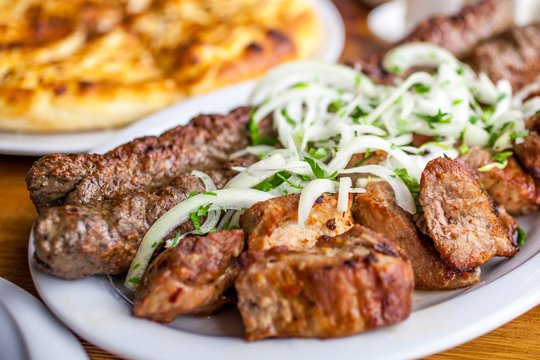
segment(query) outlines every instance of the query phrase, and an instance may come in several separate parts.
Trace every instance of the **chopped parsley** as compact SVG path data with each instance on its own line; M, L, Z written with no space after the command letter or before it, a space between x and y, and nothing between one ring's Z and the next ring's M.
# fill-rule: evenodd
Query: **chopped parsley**
M189 216L193 224L193 225L198 232L201 233L200 226L200 217L202 216L206 216L208 213L209 208L211 207L212 203L211 203L206 206L200 206L198 210L189 214Z
M188 199L194 197L196 194L197 196L197 191L191 191L189 195L188 194Z
M137 284L141 284L141 279L136 277L133 277L129 279L128 282Z
M524 230L520 227L518 227L517 230L517 243L519 246L523 246L525 244L526 240L526 235Z
M452 104L454 105L458 105L464 101L461 99L456 99L458 100L454 100Z
M173 247L177 245L180 237L181 236L181 232L179 231L175 236L173 239L171 246Z
M248 126L248 130L249 130L252 142L252 145L256 146L257 145L275 145L277 142L277 140L269 136L259 134L259 125L254 121L253 116L256 108L252 108L250 117L250 121Z
M283 178L284 179L288 179L291 175L289 172L285 171L281 171L277 173L264 180L252 188L262 191L267 192L276 188L284 182Z
M277 173L276 176L282 180L287 183L294 188L299 189L303 189L303 186L298 185L293 183L286 178L285 176L280 173Z
M428 93L431 89L430 87L420 83L418 83L411 87L411 88L414 92L419 94Z
M312 171L316 178L320 179L324 179L325 178L325 174L324 171L315 160L312 159L307 157L304 157L304 161L306 161L310 166Z
M502 164L503 163L507 160L508 157L513 155L513 152L511 151L507 151L499 153L498 153L492 156L494 161Z
M470 150L467 144L463 143L460 147L460 151L463 155L467 154Z
M522 130L514 132L509 135L511 139L515 139L527 136L529 134L529 130Z
M420 186L418 182L414 177L410 176L405 168L399 168L394 170L394 172L404 183L407 187L411 193L415 201L415 203L418 203L418 201Z
M342 100L340 99L334 101L328 105L327 110L329 112L336 113L347 104Z
M441 109L438 109L438 113L435 115L416 114L418 117L426 121L431 129L435 129L434 123L435 124L437 124L450 123L451 119L451 115L446 112L442 113Z
M324 148L310 148L309 151L309 155L317 159L320 159L324 157L328 154L327 150Z
M293 126L296 126L297 124L297 122L289 116L285 108L281 110L281 115L285 118L286 122Z

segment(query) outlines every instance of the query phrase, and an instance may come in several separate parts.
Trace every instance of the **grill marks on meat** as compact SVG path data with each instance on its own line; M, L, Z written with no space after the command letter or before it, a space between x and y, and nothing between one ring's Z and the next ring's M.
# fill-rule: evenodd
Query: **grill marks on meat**
M508 163L504 169L495 168L489 171L483 172L478 172L480 182L484 187L495 203L503 206L510 214L517 215L527 214L538 209L538 197L536 191L536 186L533 178L524 171L514 157L507 157ZM476 147L461 157L472 169L477 169L483 166L494 162L491 154L488 151Z
M266 250L278 246L286 246L290 249L303 249L313 247L320 236L334 236L349 230L353 224L352 216L350 210L352 202L350 200L348 211L341 213L337 211L337 195L321 195L315 202L305 225L298 225L298 207L300 194L292 194L257 203L250 208L240 217L240 226L246 232L248 249L253 250Z
M505 79L509 80L514 90L517 90L535 81L540 71L540 23L527 26L514 28L474 48L467 61L477 72L484 72L494 81Z
M136 291L133 311L136 316L159 322L171 322L176 316L187 313L196 314L207 314L215 311L228 300L222 295L232 284L238 272L237 259L245 245L244 234L242 229L209 234L205 236L189 236L183 239L178 246L169 249L159 255L151 264Z
M156 194L142 192L120 196L113 199L101 201L90 206L78 205L46 208L37 218L34 229L35 257L43 270L58 277L66 279L75 279L101 273L118 274L127 271L147 230L158 218L175 205L186 199L192 191L200 193L206 189L198 177L187 175L176 179ZM173 233L180 230L184 232L194 230L190 221L180 225ZM222 186L227 181L214 176L218 186ZM209 172L210 177L214 174Z
M27 183L31 198L39 212L48 207L66 204L72 205L89 204L131 192L143 191L148 192L164 186L174 178L195 169L203 171L222 168L228 159L228 155L247 146L249 142L249 134L245 128L249 120L250 109L243 106L226 115L201 115L195 118L187 125L174 128L157 137L143 137L116 148L104 155L88 154L74 154L68 155L52 154L39 159L28 172Z
M387 182L372 182L366 188L366 192L356 195L352 211L354 218L358 223L371 229L383 235L395 244L404 250L412 265L414 273L415 288L426 290L453 289L468 286L477 282L480 275L480 269L477 268L469 272L460 273L452 270L441 258L439 254L435 249L431 240L420 233L412 220L410 215L398 206L392 189Z
M399 249L381 236L366 228L356 225L349 231L335 238L332 246L327 246L333 239L326 239L323 247L317 247L301 252L276 253L272 251L249 254L244 260L245 267L240 273L235 283L239 301L238 305L246 330L246 338L251 341L269 337L317 337L324 338L346 336L405 320L409 316L412 306L413 275L410 264Z
M401 44L412 42L429 42L445 48L459 57L466 54L479 42L502 32L509 28L513 25L513 1L509 0L482 0L481 2L464 7L460 13L454 16L450 16L438 15L422 22L418 26L411 34L398 43Z
M464 271L472 269L484 263L494 256L513 256L518 250L509 236L496 212L496 207L489 197L482 190L474 174L463 161L444 158L438 158L429 162L422 174L420 189L419 201L423 208L427 231L434 242L435 247L445 261L454 269L458 271Z

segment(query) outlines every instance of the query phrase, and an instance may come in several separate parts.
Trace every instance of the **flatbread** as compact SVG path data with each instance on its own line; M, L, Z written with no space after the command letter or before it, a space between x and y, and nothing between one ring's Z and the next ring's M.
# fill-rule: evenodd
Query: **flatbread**
M305 58L311 55L319 43L318 21L311 7L302 0L91 0L0 0L0 130L20 132L61 132L103 129L123 126L188 96L196 95L225 85L259 76L269 68L284 61Z

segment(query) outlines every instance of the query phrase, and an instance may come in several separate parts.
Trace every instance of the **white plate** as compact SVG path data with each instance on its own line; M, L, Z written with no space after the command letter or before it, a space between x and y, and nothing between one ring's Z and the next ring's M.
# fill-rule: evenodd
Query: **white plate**
M441 292L414 292L414 311L408 320L400 324L352 337L330 340L309 339L269 340L248 343L241 338L242 328L238 313L232 310L210 318L179 317L172 324L162 325L130 316L130 305L105 277L96 277L75 281L60 280L37 270L33 257L33 244L30 238L29 257L33 279L42 298L56 315L80 336L102 348L123 357L138 359L166 359L184 357L202 359L251 359L308 358L312 360L334 358L358 358L359 353L363 358L394 359L417 358L455 346L487 332L525 312L540 302L540 227L534 227L540 216L536 214L519 220L530 240L513 259L493 259L482 267L483 276L480 283L467 289ZM157 134L177 124L183 124L200 111L225 113L238 105L245 104L252 84L244 84L228 89L224 89L180 103L128 128L110 143L96 149L96 152L103 152L136 136Z
M78 133L41 135L37 134L19 134L0 132L0 154L27 155L42 155L54 152L64 153L75 152L85 152L96 147L109 142L109 140L123 130L107 130L103 131L85 132ZM312 58L330 62L334 62L338 60L343 49L345 38L344 24L338 11L330 0L308 0L313 4L320 21L322 37L319 48Z
M57 360L84 360L89 358L77 338L67 329L59 323L57 319L50 313L44 305L31 295L17 286L0 277L0 347L1 351L0 358L14 360L23 360L27 359L38 360L45 360L53 358Z

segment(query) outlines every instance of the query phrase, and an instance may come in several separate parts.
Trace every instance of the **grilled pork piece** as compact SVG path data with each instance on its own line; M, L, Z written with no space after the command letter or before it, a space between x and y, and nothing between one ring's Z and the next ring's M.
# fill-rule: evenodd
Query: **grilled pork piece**
M104 155L88 154L73 154L69 155L51 154L40 158L30 169L27 179L27 183L31 198L39 212L50 206L90 204L105 199L109 199L126 193L143 191L148 192L164 186L174 178L196 169L201 171L223 168L231 153L246 147L249 143L249 133L245 127L249 120L250 108L237 108L227 115L201 115L195 118L187 125L174 128L157 137L144 137L120 146Z
M475 175L465 163L460 160L454 160L446 158L438 158L429 162L422 173L419 200L423 208L427 231L434 242L435 247L445 261L456 271L465 271L470 270L484 263L494 256L513 256L519 249L508 235L496 211L496 206L484 192L480 186Z
M233 230L214 233L203 236L189 236L185 238L175 247L168 249L157 257L151 264L136 291L133 311L135 316L145 318L159 322L171 322L176 316L187 313L196 314L207 314L213 312L227 302L227 298L223 297L223 292L231 286L238 272L237 259L245 245L244 234L242 230Z
M298 224L298 207L300 194L291 194L258 203L249 208L240 218L240 226L245 231L249 250L266 250L278 246L287 246L290 250L312 248L315 244L317 239L322 236L335 236L352 228L353 222L350 210L351 201L347 212L341 213L337 211L337 195L321 195L316 201L304 226Z
M369 228L385 236L395 244L404 250L413 267L415 283L415 288L427 290L452 289L468 286L477 282L480 275L480 267L469 272L457 273L445 263L435 249L432 240L421 234L412 220L410 215L397 205L393 190L387 182L380 181L371 183L366 188L366 192L356 195L352 211L354 219L360 224Z
M534 211L538 209L538 198L536 192L536 186L533 178L524 171L514 157L507 157L508 163L504 169L495 168L489 171L482 172L478 172L480 182L496 204L502 205L511 215L523 215ZM478 148L474 148L461 158L475 170L483 166L494 162L492 155L488 151Z
M494 81L505 79L509 80L514 90L517 90L535 81L540 71L540 23L523 27L514 28L488 41L479 45L472 50L471 55L466 61L478 72L484 72Z
M526 170L527 169L536 180L540 181L540 114L532 117L528 122L533 126L530 126L530 133L523 140L523 142L514 146L514 152Z
M498 206L498 214L504 227L506 230L509 237L513 239L519 225L512 215L510 215L503 206Z
M328 238L314 248L301 252L278 252L279 248L264 252L247 253L242 260L243 268L234 284L238 293L238 305L246 331L246 338L251 341L271 337L317 337L324 338L346 336L405 320L410 315L412 304L413 276L410 264L401 250L380 235L359 225L355 225L351 230L334 238Z
M509 28L513 25L513 1L509 0L482 0L477 3L464 7L457 15L451 16L437 15L420 23L416 29L409 35L398 43L401 44L412 42L429 42L445 48L459 57L466 54L479 42L502 32Z

